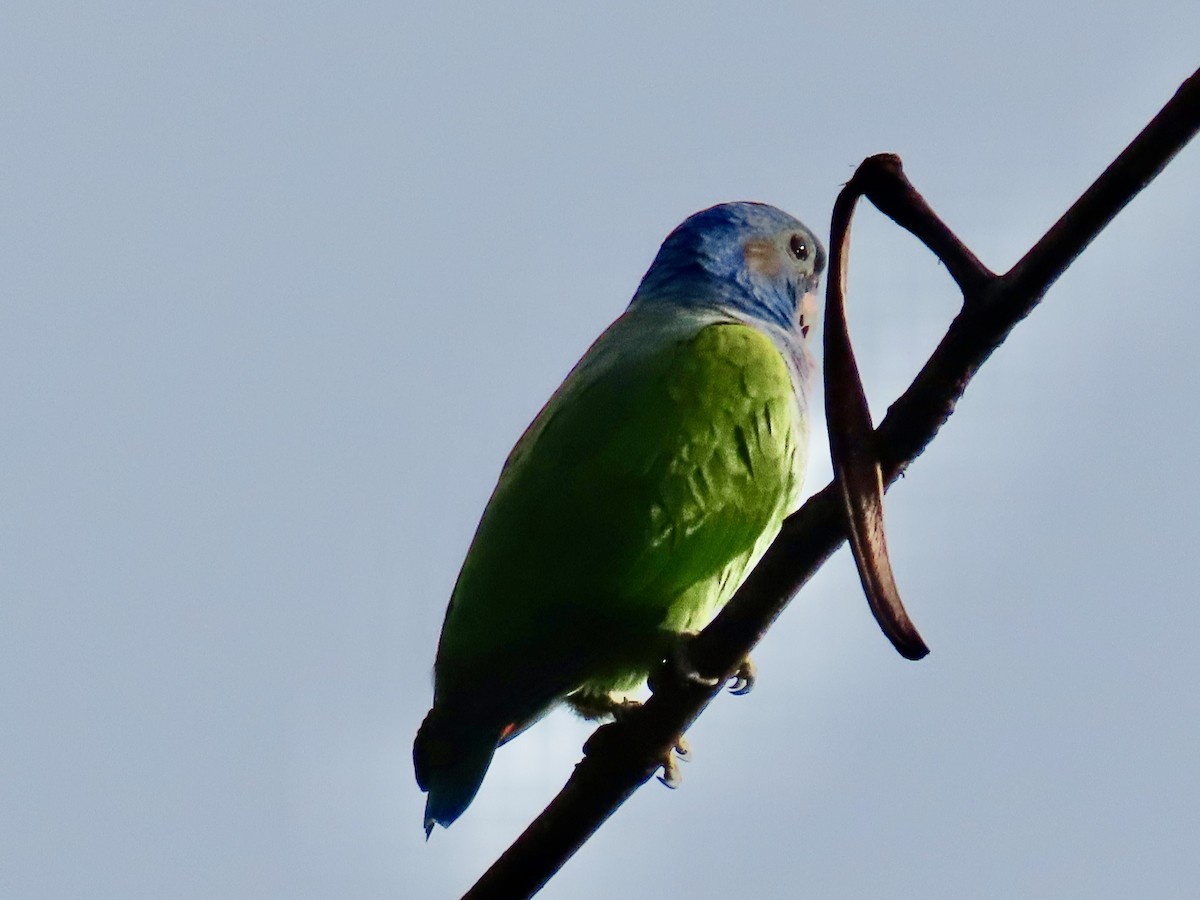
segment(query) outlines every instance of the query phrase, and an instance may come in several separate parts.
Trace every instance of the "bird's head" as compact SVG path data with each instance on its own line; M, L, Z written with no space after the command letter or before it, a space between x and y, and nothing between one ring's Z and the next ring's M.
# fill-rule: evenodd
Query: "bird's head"
M770 205L750 202L736 202L717 205L690 216L668 236L634 296L633 303L667 303L685 307L724 307L806 337L815 320L818 305L816 292L826 258L824 248L812 231L793 217Z

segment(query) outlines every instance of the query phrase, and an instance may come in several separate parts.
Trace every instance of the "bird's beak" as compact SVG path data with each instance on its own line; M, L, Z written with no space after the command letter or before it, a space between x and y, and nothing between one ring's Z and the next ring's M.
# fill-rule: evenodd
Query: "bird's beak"
M797 306L798 316L798 326L803 338L807 338L812 327L816 322L818 317L819 303L816 285L817 276L814 276L809 282L808 288L801 298Z

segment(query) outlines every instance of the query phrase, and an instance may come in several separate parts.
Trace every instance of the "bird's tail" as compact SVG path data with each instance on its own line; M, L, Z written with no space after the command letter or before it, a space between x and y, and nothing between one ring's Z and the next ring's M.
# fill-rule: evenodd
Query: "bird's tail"
M486 773L500 738L499 731L481 730L461 723L434 708L426 717L417 733L413 749L415 775L420 788L428 793L424 823L427 839L436 823L446 828L461 815L476 795Z

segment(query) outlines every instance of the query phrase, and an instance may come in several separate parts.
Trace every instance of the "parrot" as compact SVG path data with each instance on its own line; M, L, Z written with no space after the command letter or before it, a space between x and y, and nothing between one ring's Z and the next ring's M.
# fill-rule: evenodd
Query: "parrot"
M447 608L434 663L433 705L419 728L412 750L416 780L426 796L425 832L453 823L475 798L496 750L563 702L589 719L615 715L688 638L704 627L729 600L777 534L785 517L798 508L807 460L810 385L817 372L809 337L817 316L817 286L827 258L820 240L801 222L770 204L731 201L694 213L667 236L624 312L597 338L522 434L505 462L465 557Z

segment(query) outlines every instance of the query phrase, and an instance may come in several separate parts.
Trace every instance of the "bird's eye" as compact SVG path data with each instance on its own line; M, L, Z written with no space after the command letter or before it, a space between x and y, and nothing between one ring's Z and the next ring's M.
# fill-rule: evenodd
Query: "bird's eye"
M801 261L805 261L809 258L810 252L809 244L803 237L797 234L793 234L790 239L789 246L790 251L796 260Z

